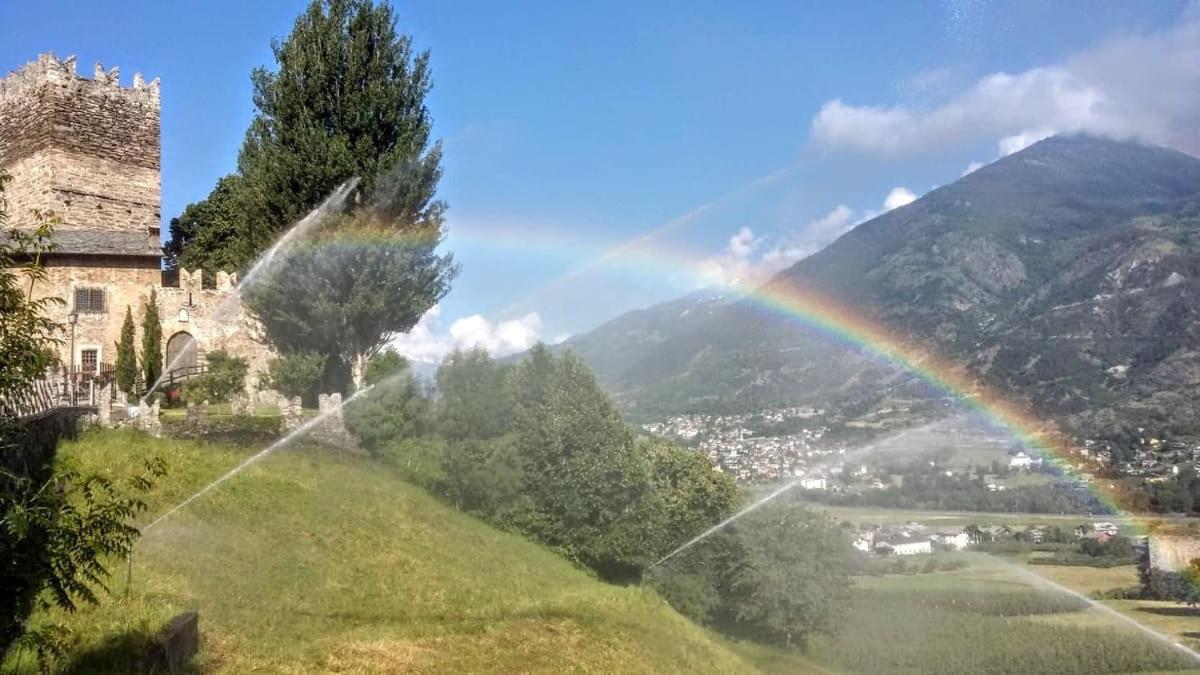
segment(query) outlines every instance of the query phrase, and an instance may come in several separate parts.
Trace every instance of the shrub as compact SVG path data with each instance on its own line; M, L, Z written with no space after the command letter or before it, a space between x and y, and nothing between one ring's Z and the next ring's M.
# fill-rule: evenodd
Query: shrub
M408 438L395 441L387 445L380 454L381 459L396 470L406 480L422 487L436 494L447 496L447 475L445 469L445 459L447 452L447 445L444 440L433 438Z
M464 440L449 444L444 456L445 487L448 496L462 510L480 515L492 515L494 520L502 522L509 519L507 509L517 501L525 476L518 447L513 437L509 435L493 439L480 440L474 439Z
M326 356L313 352L300 352L284 355L272 360L268 365L267 373L261 384L263 389L274 389L289 398L300 396L307 402L311 403L317 395L317 390L324 368Z
M357 437L364 449L377 456L387 444L402 439L424 436L432 430L432 410L430 400L423 395L419 381L410 373L402 371L377 384L376 388L345 407L344 417L347 428Z
M208 371L189 380L184 386L184 397L191 402L225 402L245 391L245 379L248 369L248 361L243 358L230 356L222 350L215 350L207 354Z
M837 624L850 593L848 566L853 552L845 536L828 516L795 505L768 505L735 523L732 529L736 544L727 579L722 582L722 605L719 611L719 623L734 632L760 641L791 646L804 646L812 635L831 633Z

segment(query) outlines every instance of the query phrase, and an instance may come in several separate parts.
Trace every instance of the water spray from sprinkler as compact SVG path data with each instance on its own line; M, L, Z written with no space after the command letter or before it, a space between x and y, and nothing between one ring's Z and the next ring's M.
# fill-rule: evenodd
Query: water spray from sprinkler
M1198 664L1200 664L1200 652L1193 649L1117 610L1111 607L1086 596L1079 592L1044 577L1023 566L1002 559L994 556L988 556L1012 569L1038 586L1052 589L1066 594L1085 602L1090 607L1098 610L1131 626L1146 635L1169 646L1179 649Z
M305 423L259 452L244 460L232 469L154 520L142 530L143 534L147 533L164 520L239 473L262 458L283 447L298 437L306 433L329 417L342 409L348 404L366 394L374 388L374 384L360 390L348 398L339 406L332 407L309 420Z
M352 178L341 185L319 205L285 231L265 253L258 258L232 292L218 303L212 314L213 321L223 318L240 298L244 289L248 288L271 267L280 252L308 233L321 222L330 211L340 208L359 183L359 178ZM190 356L189 350L181 350L167 365L141 398L136 406L129 406L132 418L139 414L131 412L145 404L147 400L176 368L183 359Z

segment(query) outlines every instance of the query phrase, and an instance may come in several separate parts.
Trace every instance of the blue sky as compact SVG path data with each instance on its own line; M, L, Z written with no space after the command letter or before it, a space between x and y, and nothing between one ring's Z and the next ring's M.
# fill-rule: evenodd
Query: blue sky
M582 331L627 310L678 296L707 282L758 280L882 209L957 179L972 162L986 162L1049 132L1083 131L1135 137L1197 153L1200 75L1200 12L1194 2L965 2L918 3L568 3L398 2L399 28L431 51L436 85L429 103L447 150L442 195L450 204L450 248L464 267L453 291L403 345L412 355L434 357L453 344L483 344L501 352ZM135 71L163 79L163 221L208 193L217 177L232 170L251 111L248 73L254 65L271 64L270 39L285 34L305 2L58 2L53 12L38 4L0 4L0 70L12 70L44 51L78 55L83 73L94 60L121 67L126 83ZM623 243L627 246L597 263L594 258Z

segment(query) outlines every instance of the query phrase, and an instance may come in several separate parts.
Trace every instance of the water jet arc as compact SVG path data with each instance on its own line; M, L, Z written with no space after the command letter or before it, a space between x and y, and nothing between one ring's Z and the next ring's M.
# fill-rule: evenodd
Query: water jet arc
M239 473L249 466L278 449L286 445L299 436L307 432L333 414L341 410L351 402L373 389L375 384L360 390L345 400L340 406L332 407L309 420L294 430L257 453L244 460L232 469L154 520L142 530L143 535L147 533L164 520Z

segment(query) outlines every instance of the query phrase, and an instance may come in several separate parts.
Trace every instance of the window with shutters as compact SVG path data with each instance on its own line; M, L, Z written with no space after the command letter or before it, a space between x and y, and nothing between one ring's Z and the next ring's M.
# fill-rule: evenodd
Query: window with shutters
M106 310L106 295L104 289L98 288L81 287L75 289L75 297L74 308L77 313L104 313Z

